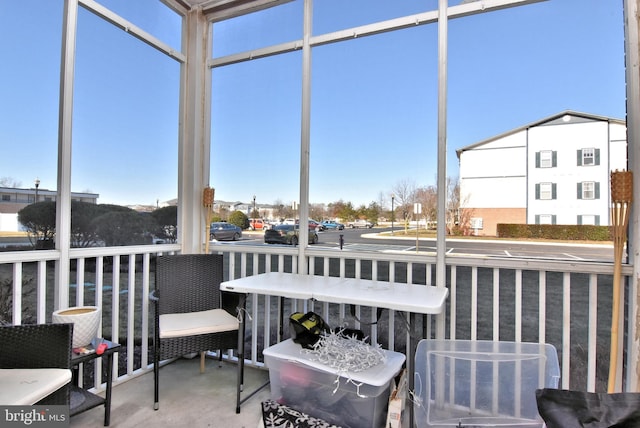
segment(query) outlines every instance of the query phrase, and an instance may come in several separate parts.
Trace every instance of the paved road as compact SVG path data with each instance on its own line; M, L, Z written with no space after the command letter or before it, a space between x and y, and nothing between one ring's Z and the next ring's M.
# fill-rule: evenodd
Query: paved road
M480 239L466 239L447 238L447 250L449 254L495 257L508 257L562 260L587 261L613 261L613 248L611 244L586 244L527 242ZM377 229L346 229L342 231L327 231L319 233L319 241L317 245L322 247L339 248L341 234L344 241L343 246L344 250L390 252L416 252L416 237L392 237L388 235L381 236L380 232L388 232L389 229ZM265 245L262 238L262 232L244 232L242 241L238 244L247 245ZM417 248L421 252L436 252L436 243L434 238L420 238Z
M524 258L584 261L613 261L613 248L611 244L590 244L551 243L507 241L480 239L465 239L447 238L447 250L448 254L496 257L513 257ZM344 241L343 246L344 250L388 252L416 252L416 237L405 237L381 235L380 232L389 232L391 229L376 228L372 229L348 229L341 231L327 231L319 233L319 247L339 248L341 234ZM238 245L265 245L263 239L263 232L244 231L242 240L234 243ZM418 251L427 253L435 252L436 248L435 238L420 238L418 245ZM7 238L0 238L0 251L5 247L15 245L30 245L27 238Z

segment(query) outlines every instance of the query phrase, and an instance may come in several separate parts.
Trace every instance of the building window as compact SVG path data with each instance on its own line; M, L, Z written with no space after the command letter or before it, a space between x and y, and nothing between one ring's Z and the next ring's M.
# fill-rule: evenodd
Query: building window
M599 191L600 183L596 182L581 182L577 184L577 198L580 199L592 200L600 198Z
M7 195L3 194L2 197L2 201L7 202L11 200L11 199L10 195Z
M544 151L536 152L536 168L549 168L557 166L557 151L546 150Z
M556 199L556 183L537 183L536 186L536 199L543 200L551 200Z
M535 224L556 224L556 215L546 214L535 215Z
M578 215L577 222L578 225L593 225L597 226L600 225L600 216L598 215Z
M592 166L600 164L600 149L592 148L584 148L577 151L577 166Z

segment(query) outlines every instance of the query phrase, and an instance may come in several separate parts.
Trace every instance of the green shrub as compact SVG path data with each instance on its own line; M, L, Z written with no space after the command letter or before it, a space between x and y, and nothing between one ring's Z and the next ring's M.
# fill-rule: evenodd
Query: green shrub
M243 230L249 228L249 220L247 216L247 215L240 211L233 211L229 216L228 222L235 225L239 227Z
M545 239L587 241L612 241L612 230L610 226L576 225L555 225L511 224L497 224L497 236L503 238Z

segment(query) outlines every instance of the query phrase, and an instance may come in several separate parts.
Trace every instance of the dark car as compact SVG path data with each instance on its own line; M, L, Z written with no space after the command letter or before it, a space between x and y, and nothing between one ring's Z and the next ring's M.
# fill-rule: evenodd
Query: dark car
M229 223L223 222L214 222L216 223L211 223L210 236L211 241L214 239L219 241L224 240L232 240L234 241L240 239L242 235L242 231L239 227Z
M327 230L341 230L345 229L343 224L328 220L326 220L322 222L323 227Z
M282 224L274 226L270 229L265 230L264 237L264 242L271 244L275 243L297 245L299 241L299 225ZM309 244L315 244L318 242L318 236L315 229L309 228Z

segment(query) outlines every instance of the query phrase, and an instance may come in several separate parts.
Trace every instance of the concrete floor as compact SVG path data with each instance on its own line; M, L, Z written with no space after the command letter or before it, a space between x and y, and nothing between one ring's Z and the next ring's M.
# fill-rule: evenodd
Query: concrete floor
M199 358L193 359L180 359L161 368L160 373L160 408L155 412L153 408L153 372L141 376L113 387L110 427L130 428L147 426L157 428L170 427L253 428L262 427L261 402L269 398L270 394L269 386L263 389L243 404L240 415L235 413L236 380L237 366L223 362L220 368L217 359L207 359L205 373L199 374ZM70 427L102 427L104 420L104 407L100 406L70 418ZM268 371L246 367L244 391L251 392L268 380Z

